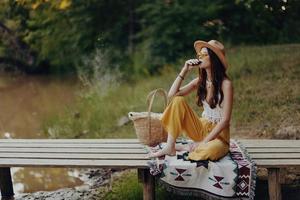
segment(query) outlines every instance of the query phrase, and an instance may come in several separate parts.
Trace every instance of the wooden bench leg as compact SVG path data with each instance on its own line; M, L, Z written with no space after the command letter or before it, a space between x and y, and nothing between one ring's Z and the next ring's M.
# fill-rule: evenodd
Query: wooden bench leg
M150 174L149 169L138 169L138 177L139 181L143 183L143 200L154 200L155 198L155 177Z
M13 186L11 176L10 168L8 167L0 167L0 187L2 198L3 199L13 199L14 194L13 190Z
M278 168L269 168L268 171L268 180L269 196L270 200L281 200L281 193L280 176L280 169Z

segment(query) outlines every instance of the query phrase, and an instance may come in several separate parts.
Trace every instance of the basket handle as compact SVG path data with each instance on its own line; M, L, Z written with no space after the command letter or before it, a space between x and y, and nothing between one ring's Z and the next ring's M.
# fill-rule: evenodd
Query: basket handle
M148 123L149 133L149 137L152 137L151 136L151 112L155 96L158 94L159 94L164 97L164 108L166 108L167 104L167 94L165 90L161 88L157 88L159 89L156 89L150 92L147 97L148 111ZM148 138L150 139L152 138L150 138Z
M157 88L159 89L156 89L150 92L147 97L148 111L148 113L151 112L155 96L157 95L155 94L159 94L164 97L164 108L166 108L167 104L167 94L165 90L161 88Z

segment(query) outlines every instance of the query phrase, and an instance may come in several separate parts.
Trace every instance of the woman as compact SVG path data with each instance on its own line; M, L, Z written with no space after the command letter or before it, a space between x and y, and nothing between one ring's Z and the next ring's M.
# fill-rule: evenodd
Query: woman
M158 152L150 153L149 157L159 157L163 155L167 155L174 156L179 148L175 144L176 138L183 132L195 142L184 149L190 152L188 158L191 160L218 160L227 154L229 150L229 142L230 136L229 129L233 100L233 90L232 83L226 74L226 70L228 67L225 56L224 46L219 42L215 40L207 42L201 41L197 41L193 44L197 54L197 59L191 59L186 61L181 71L170 88L168 95L171 100L164 112L161 120L164 127L168 133L168 137L166 146ZM185 101L184 96L196 90L197 92L197 102L198 106L203 106L204 110L200 119ZM181 83L190 71L195 68L199 68L199 76L183 87L181 87Z

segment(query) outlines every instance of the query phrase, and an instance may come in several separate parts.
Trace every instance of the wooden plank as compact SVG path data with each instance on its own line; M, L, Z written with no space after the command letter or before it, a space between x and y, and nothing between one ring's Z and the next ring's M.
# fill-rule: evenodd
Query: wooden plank
M82 144L83 143L74 144L56 143L58 144L52 143L3 143L1 144L0 145L2 147L13 148L28 147L32 147L39 148L37 147L60 148L103 148L112 148L119 149L138 148L142 149L145 147L139 144L110 144L106 143L100 144L88 144L90 143Z
M138 168L140 163L138 162L142 161L144 168L148 160L147 159L143 160L96 160L72 159L73 160L67 159L24 159L16 158L18 159L4 158L0 159L0 166L5 167L39 167L37 166L44 167L112 167L110 168L119 167L129 167ZM281 168L290 167L300 167L300 160L265 160L253 159L256 163L258 167L270 168L275 167ZM135 167L134 165L138 163ZM133 162L137 161L137 163Z
M58 152L60 153L36 152L24 152L6 153L0 152L0 158L58 158L67 159L71 158L86 159L145 159L147 154L146 152L138 154L132 153L120 154L116 153L110 154L112 153L84 153L86 154L79 153L73 154L75 153ZM256 159L300 159L300 153L288 153L290 154L282 153L267 153L265 154L251 154L251 158Z
M270 168L272 169L268 169L268 180L269 198L271 200L281 200L281 188L279 180L280 178L280 173L279 175L280 169L276 168Z
M253 153L271 153L269 152L276 153L298 153L300 152L300 148L247 148L247 151L252 154Z
M248 146L244 146L245 148L250 149L262 148L266 149L273 148L288 149L291 148L295 149L299 149L300 147L298 147L298 144L293 145L289 146L288 145L288 144L277 145L273 144L268 146L264 146L263 144L259 144L255 145L256 144L252 144Z
M80 159L82 160L76 159L69 160L63 159L20 159L2 158L0 161L0 167L108 167L112 168L121 167L133 167L131 168L147 167L147 160L88 160ZM258 167L270 168L275 167L279 168L292 167L300 167L300 160L265 160L253 159L256 163Z
M131 139L121 139L117 138L115 139L111 138L109 139L0 139L0 143L72 143L70 144L79 143L91 143L95 144L106 143L116 144L121 143L131 143L133 144L138 143L139 145L139 140L135 138ZM257 145L263 144L267 146L271 143L276 144L289 144L293 145L295 144L299 145L300 144L300 140L284 140L264 139L239 139L237 140L241 142L245 145L259 144Z
M300 140L290 139L236 139L237 141L249 143L280 143L284 142L289 143L299 143Z
M0 159L5 158L17 159L18 158L25 158L32 159L30 158L45 159L66 159L64 160L73 159L85 159L106 160L149 160L149 158L147 158L147 154L80 154L54 153L9 153L11 154L4 153L0 153Z
M254 153L250 154L251 159L252 158L267 159L291 159L289 158L294 159L300 159L300 153L262 153L264 154L258 153Z
M299 144L291 144L291 145L283 143L281 144L270 144L266 145L262 143L263 144L248 144L243 146L248 149L249 148L299 148Z
M273 147L277 148L278 147L295 148L300 148L300 140L282 140L264 139L251 139L243 140L241 139L237 141L239 141L243 144L242 145L246 147L247 148L258 148L256 147L264 148Z
M120 154L125 154L130 153L143 154L148 151L144 150L146 149L129 149L131 148L125 149L120 149L100 148L94 148L90 149L86 148L14 148L4 148L0 147L0 153L4 153L21 152L26 152L30 153L31 152L36 153L34 152L57 153L108 153L115 154L113 153Z
M261 167L270 168L275 167L279 168L292 167L299 167L300 165L300 159L253 159L253 160L257 165L257 166Z
M116 144L121 143L126 144L131 143L136 144L134 143L139 143L139 140L137 139L121 139L117 138L115 139L0 139L0 143L72 143L70 144L79 143L91 143L95 144L106 143Z
M19 159L4 158L0 159L0 167L63 167L61 168L70 167L87 167L87 168L91 167L124 168L148 168L147 164L147 160L94 160L74 159L70 160L70 159L67 160L63 159Z

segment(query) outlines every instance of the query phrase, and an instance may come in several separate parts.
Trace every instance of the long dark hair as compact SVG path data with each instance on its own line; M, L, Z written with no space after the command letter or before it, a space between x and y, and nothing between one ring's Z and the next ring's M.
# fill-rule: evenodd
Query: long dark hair
M226 75L225 67L222 63L218 57L213 51L208 48L207 48L211 63L212 80L213 88L213 98L209 100L208 104L209 104L211 108L215 108L218 103L220 106L223 100L224 96L222 89L222 83L225 78L229 79L228 78L227 73ZM199 69L199 85L197 91L197 104L198 106L202 106L202 101L206 100L207 93L206 86L207 74L205 69Z

